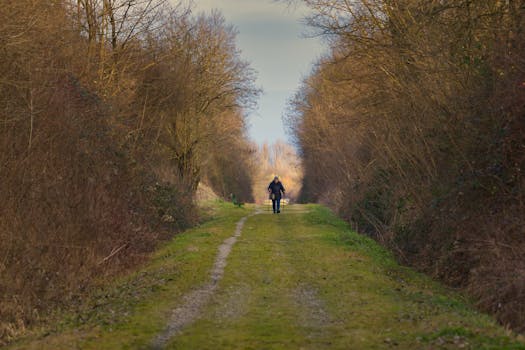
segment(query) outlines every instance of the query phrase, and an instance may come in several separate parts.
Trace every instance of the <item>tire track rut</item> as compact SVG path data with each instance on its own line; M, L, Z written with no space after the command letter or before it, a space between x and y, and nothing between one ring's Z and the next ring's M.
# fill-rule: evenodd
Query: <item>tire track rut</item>
M262 211L258 210L256 212L243 218L237 223L234 235L228 238L219 246L217 255L212 269L210 275L210 281L199 288L190 292L183 297L183 301L181 305L172 311L172 314L165 330L156 337L153 342L151 348L154 349L163 349L169 341L172 338L181 332L184 328L197 320L201 314L204 307L208 304L217 288L218 283L224 275L224 271L227 264L227 259L238 238L241 236L244 225L248 218L258 215Z

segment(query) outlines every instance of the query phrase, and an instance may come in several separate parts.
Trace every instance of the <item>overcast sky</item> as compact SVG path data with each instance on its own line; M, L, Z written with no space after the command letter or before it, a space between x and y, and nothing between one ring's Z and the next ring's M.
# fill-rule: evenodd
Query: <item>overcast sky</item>
M321 54L323 50L322 45L319 39L305 39L303 34L309 30L300 22L306 13L306 8L299 6L294 8L269 0L194 0L196 12L209 11L216 8L223 13L227 21L235 26L239 30L238 41L238 46L242 51L243 58L249 61L254 69L258 72L258 86L263 88L264 92L259 101L259 109L250 115L250 135L258 144L266 141L271 142L286 138L282 120L288 100L298 88L302 78L310 72L312 65Z

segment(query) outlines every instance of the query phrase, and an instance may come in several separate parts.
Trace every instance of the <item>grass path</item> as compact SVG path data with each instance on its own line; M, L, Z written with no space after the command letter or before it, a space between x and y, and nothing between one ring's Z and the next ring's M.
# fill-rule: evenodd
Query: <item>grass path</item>
M12 349L152 349L160 335L165 334L169 324L174 322L180 325L159 343L158 347L171 349L525 349L525 345L487 316L474 311L465 300L422 275L397 265L391 256L374 242L350 231L345 223L336 218L326 209L319 206L290 206L280 216L266 213L248 217L226 255L227 263L206 299L197 306L188 322L178 323L173 318L174 312L188 307L188 296L210 283L210 276L218 262L217 251L235 232L238 221L254 212L254 208L235 209L219 205L214 219L199 227L178 236L155 255L150 264L140 271L102 288L78 313L57 317L60 321L53 327L44 327L13 346Z

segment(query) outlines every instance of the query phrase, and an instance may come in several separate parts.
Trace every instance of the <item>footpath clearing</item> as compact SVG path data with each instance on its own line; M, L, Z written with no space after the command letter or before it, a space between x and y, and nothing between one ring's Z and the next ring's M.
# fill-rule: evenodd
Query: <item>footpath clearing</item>
M327 209L316 205L289 205L281 215L274 215L249 205L245 208L233 208L224 203L213 204L213 217L202 225L177 236L159 250L145 267L135 273L108 284L92 295L77 312L55 316L57 322L33 331L29 336L12 345L8 349L328 349L525 349L522 338L497 325L493 319L474 310L468 300L410 269L398 265L389 253L373 241L353 232Z

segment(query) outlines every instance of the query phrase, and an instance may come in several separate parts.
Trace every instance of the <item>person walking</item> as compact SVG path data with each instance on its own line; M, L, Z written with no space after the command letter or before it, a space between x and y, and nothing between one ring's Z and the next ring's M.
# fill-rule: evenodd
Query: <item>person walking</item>
M270 183L268 187L268 191L270 195L270 199L272 200L273 213L280 213L280 205L281 199L284 195L285 193L285 189L283 185L280 181L278 176L275 176L274 180Z

